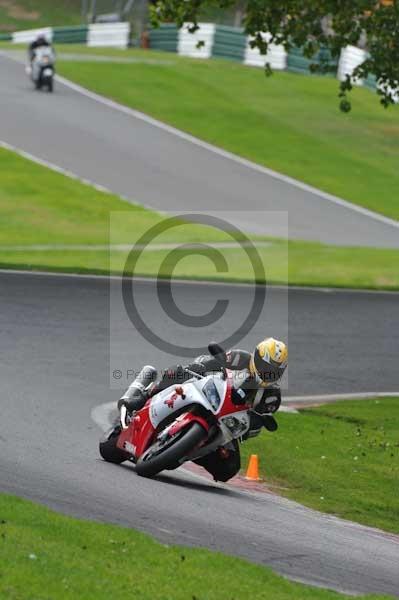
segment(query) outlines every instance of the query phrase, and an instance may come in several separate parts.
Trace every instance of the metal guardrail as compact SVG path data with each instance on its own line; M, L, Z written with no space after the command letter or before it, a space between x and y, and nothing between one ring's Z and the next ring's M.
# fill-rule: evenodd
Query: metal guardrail
M57 27L53 28L53 39L54 43L75 44L86 44L87 40L89 27L85 25L81 26L73 27Z
M332 58L328 49L322 49L313 57L309 59L304 56L301 48L294 47L287 53L283 47L271 44L267 54L262 56L257 48L250 48L250 37L245 35L243 29L219 25L203 24L199 23L200 29L193 35L188 33L186 24L179 31L174 24L162 24L159 29L151 30L149 34L150 48L175 52L183 56L198 57L215 57L235 60L251 66L262 67L268 62L273 69L284 70L310 75L309 64L329 64L328 74L337 76L342 79L346 73L351 74L356 66L366 58L366 52L353 46L349 46L341 51L341 56L339 60ZM357 85L363 85L374 90L377 86L376 79L372 74L364 81L356 82ZM202 40L206 45L197 49L196 44ZM187 39L191 35L191 41ZM266 38L268 33L263 34Z
M45 36L50 42L61 43L75 43L86 44L93 47L108 47L127 48L130 42L130 24L125 22L118 22L116 23L92 24L87 26L42 28L33 29L15 32L11 34L6 34L5 39L16 43L29 44L40 34Z
M129 45L130 37L130 24L125 22L115 23L93 24L88 27L87 44L90 47L108 47L125 48Z
M187 23L179 30L175 24L163 24L157 29L150 30L148 36L150 48L177 53L181 55L196 58L218 57L237 61L251 66L262 67L268 62L273 69L290 71L309 75L309 64L327 61L331 67L331 74L335 73L341 81L347 74L351 75L355 67L368 56L364 50L351 46L342 49L339 61L332 59L328 50L322 49L311 59L306 58L300 48L293 48L287 53L283 46L271 44L267 54L262 56L257 48L251 48L250 37L245 35L243 29L208 23L199 23L200 28L193 34L189 33ZM0 34L0 40L28 44L40 34L45 35L49 41L57 43L79 43L94 47L109 47L126 48L130 41L130 24L123 22L98 24L73 27L62 27L34 29ZM363 81L353 81L357 85L363 85L374 90L379 86L374 76L370 75ZM266 38L269 34L263 33Z
M332 59L329 51L325 49L322 49L311 59L305 57L301 48L295 47L288 52L287 61L287 70L298 73L309 74L310 72L309 68L311 64L319 64L327 62L331 68L330 75L337 72L338 66L338 61Z

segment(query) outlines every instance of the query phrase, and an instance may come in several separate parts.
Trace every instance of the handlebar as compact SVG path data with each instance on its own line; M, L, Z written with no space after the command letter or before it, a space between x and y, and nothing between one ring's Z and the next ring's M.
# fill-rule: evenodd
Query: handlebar
M128 425L127 418L127 409L125 405L123 403L120 410L120 418L122 429L127 429Z
M199 379L205 378L206 376L195 372L187 368L184 368L184 371L195 377L197 377Z
M202 375L191 370L187 368L184 368L184 371L195 377L199 379L202 379L206 377L208 375ZM223 377L224 380L228 379L227 378L227 371L225 367L222 367L221 370Z

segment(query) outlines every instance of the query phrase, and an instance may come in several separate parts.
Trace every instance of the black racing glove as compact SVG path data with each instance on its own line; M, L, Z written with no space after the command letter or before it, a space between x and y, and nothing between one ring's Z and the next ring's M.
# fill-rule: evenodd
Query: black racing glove
M164 389L172 385L180 384L184 383L184 381L188 379L187 374L183 366L181 365L176 365L169 368L163 373L161 382L160 387Z
M281 392L280 388L275 388L265 388L262 398L257 407L256 406L256 411L264 414L268 414L277 412L280 407L281 403Z
M202 376L205 376L208 370L207 365L200 362L195 362L188 365L185 368L192 372ZM187 379L192 377L190 373L189 372L188 375Z

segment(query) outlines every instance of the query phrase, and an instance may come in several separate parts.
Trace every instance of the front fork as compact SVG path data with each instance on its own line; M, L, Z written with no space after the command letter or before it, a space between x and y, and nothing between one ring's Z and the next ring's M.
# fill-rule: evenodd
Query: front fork
M120 416L121 426L123 430L127 429L129 424L130 419L129 418L127 409L125 405L122 405L120 411Z

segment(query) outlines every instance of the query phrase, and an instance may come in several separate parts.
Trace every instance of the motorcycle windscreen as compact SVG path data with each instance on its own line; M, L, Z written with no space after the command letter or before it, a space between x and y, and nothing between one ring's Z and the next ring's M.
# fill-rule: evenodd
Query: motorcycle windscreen
M209 379L205 384L202 389L203 392L214 412L217 412L220 406L221 402L221 398L218 390L213 380Z

